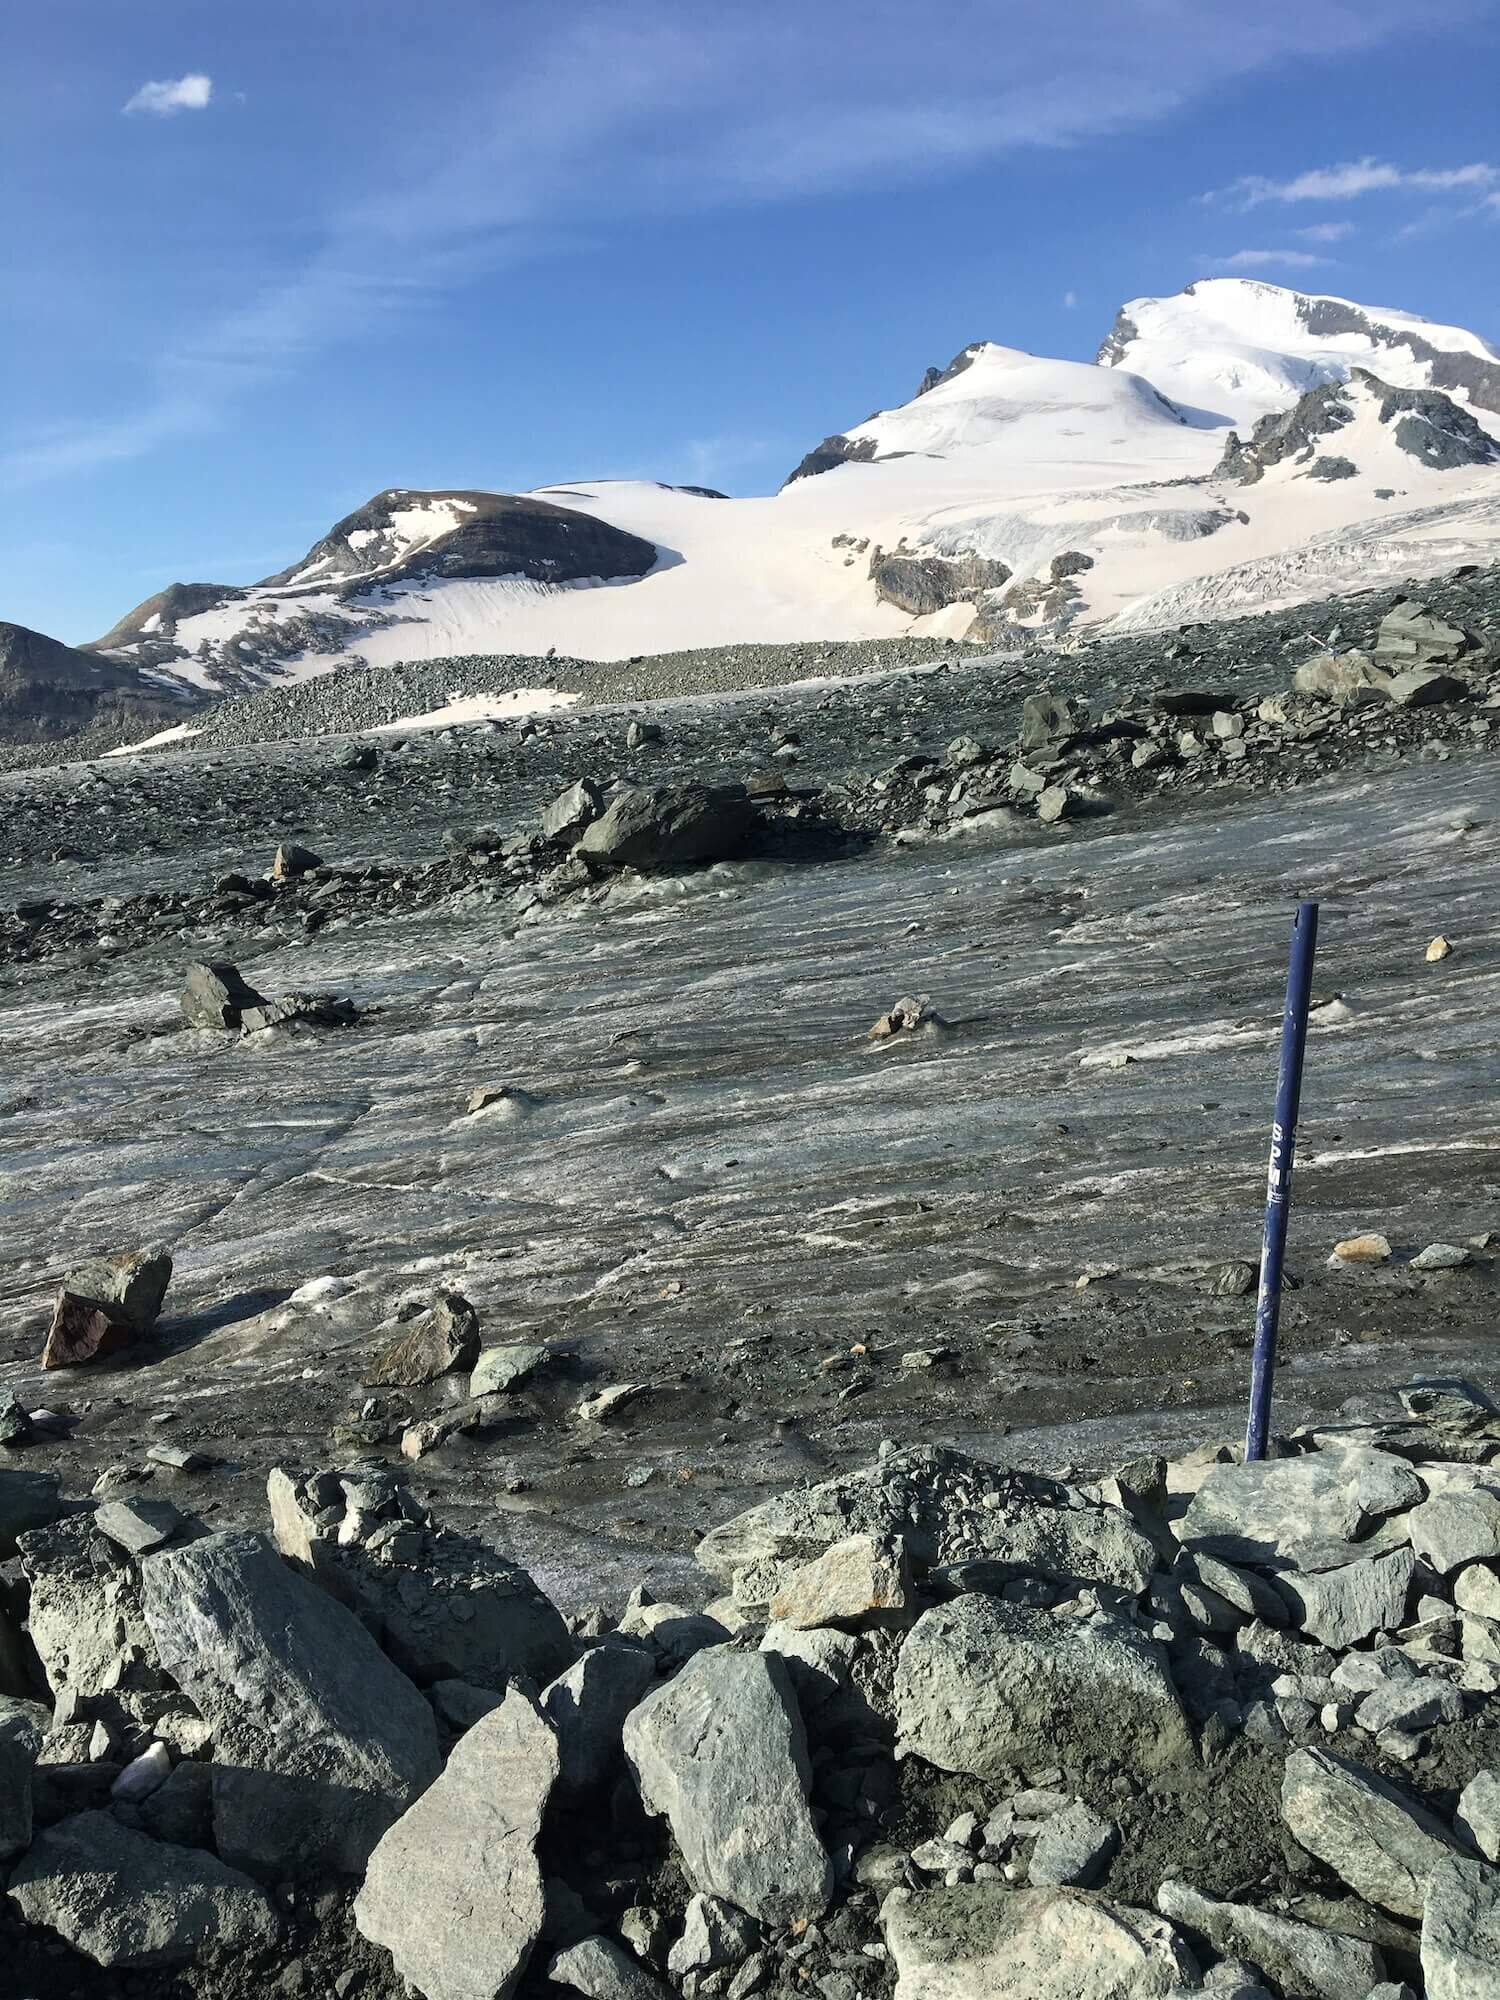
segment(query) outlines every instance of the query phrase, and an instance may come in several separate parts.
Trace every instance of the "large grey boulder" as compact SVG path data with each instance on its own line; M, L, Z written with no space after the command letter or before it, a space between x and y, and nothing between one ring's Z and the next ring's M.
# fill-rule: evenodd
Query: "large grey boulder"
M1416 1565L1411 1549L1396 1549L1378 1557L1358 1558L1356 1543L1349 1551L1355 1560L1314 1572L1286 1570L1275 1575L1276 1588L1291 1614L1291 1621L1311 1638L1342 1652L1377 1632L1397 1629L1405 1620L1406 1603Z
M1385 666L1403 668L1451 663L1468 651L1472 643L1465 629L1433 616L1420 602L1401 598L1381 621L1373 651L1376 661Z
M151 1327L159 1316L173 1271L173 1259L165 1248L125 1251L93 1258L69 1271L62 1281L62 1289L111 1308L114 1314L143 1330Z
M1242 1958L1253 1962L1286 1993L1314 2000L1364 2000L1386 1974L1380 1950L1370 1942L1249 1906L1218 1900L1170 1878L1158 1889L1157 1906L1164 1915L1205 1938L1221 1958Z
M691 783L625 791L617 796L603 814L585 827L573 850L597 867L610 870L629 867L645 872L743 856L748 851L758 818L742 786L712 787Z
M521 1978L543 1926L545 1903L542 1872L535 1851L544 1811L557 1774L557 1748L552 1730L530 1697L515 1687L459 1740L442 1774L387 1832L370 1857L365 1881L353 1908L360 1934L389 1951L396 1969L427 2000L506 2000Z
M1134 1594L1144 1589L1156 1560L1152 1545L1121 1509L1100 1504L1063 1482L995 1466L954 1451L919 1446L806 1490L779 1494L710 1531L695 1550L698 1564L731 1588L740 1608L761 1614L796 1570L852 1536L868 1536L885 1545L899 1539L917 1570L962 1563L983 1564L988 1582L1032 1575L1080 1584L1100 1583Z
M232 962L220 961L190 963L179 1002L180 1010L190 1026L216 1029L239 1029L244 1010L266 1006L265 996L249 986Z
M1372 1771L1323 1749L1305 1748L1293 1752L1286 1762L1281 1797L1282 1815L1296 1842L1322 1861L1363 1898L1399 1916L1415 1919L1421 1917L1427 1885L1434 1869L1456 1852L1454 1840L1442 1822Z
M1430 1879L1422 1920L1421 1961L1427 2000L1500 2000L1500 1872L1471 1859L1452 1857L1437 1865Z
M894 2000L1167 2000L1199 1991L1197 1960L1166 1918L1069 1888L1013 1889L987 1882L890 1893L880 1911L886 1945L898 1973Z
M898 1656L895 1686L898 1756L916 1755L944 1770L999 1780L1065 1753L1072 1759L1103 1765L1115 1760L1147 1775L1195 1760L1194 1744L1161 1647L1123 1620L1101 1617L1083 1623L985 1595L970 1594L928 1611L913 1627Z
M1026 696L1023 705L1019 745L1023 752L1035 751L1062 742L1089 725L1089 712L1086 704L1071 697L1060 696L1047 691L1039 691Z
M673 1680L649 1695L628 1717L622 1738L647 1811L667 1817L693 1887L734 1903L763 1922L780 1925L816 1917L826 1908L832 1891L832 1871L808 1806L811 1776L804 1728L786 1664L778 1655L717 1647L698 1652Z
M41 1732L25 1712L0 1713L0 1866L25 1851L31 1842L33 1826L33 1768L42 1739Z
M30 1586L29 1631L54 1695L68 1689L81 1696L93 1696L114 1685L122 1653L133 1648L146 1663L155 1665L155 1647L143 1609L138 1574L119 1547L97 1533L92 1514L80 1512L22 1536L18 1547Z
M367 1368L364 1380L374 1387L421 1387L449 1373L471 1371L480 1351L480 1321L473 1304L456 1292L438 1291L429 1307L419 1313Z
M1293 687L1296 692L1322 697L1343 705L1377 699L1383 691L1388 676L1376 667L1368 655L1357 651L1342 654L1326 653L1317 655L1298 666L1293 674Z
M1414 1470L1400 1458L1367 1447L1327 1448L1294 1457L1212 1466L1176 1529L1183 1545L1233 1560L1263 1561L1294 1554L1301 1544L1357 1541L1378 1519L1419 1505L1424 1492Z
M259 1947L274 1939L280 1927L273 1908L260 1886L208 1853L160 1842L120 1824L109 1812L86 1810L42 1832L11 1878L9 1893L26 1922L53 1929L73 1947L104 1967L151 1967L182 1962L209 1950L228 1953Z
M626 1718L644 1697L656 1677L656 1655L644 1647L608 1642L592 1647L544 1690L540 1705L558 1735L560 1789L576 1796L597 1790L612 1780L622 1755L622 1733Z
M1405 1523L1414 1549L1438 1575L1446 1575L1470 1562L1493 1560L1500 1552L1500 1496L1480 1488L1466 1493L1457 1491L1435 1494L1413 1509Z
M1069 1885L1090 1888L1102 1873L1119 1844L1118 1828L1078 1799L1047 1818L1036 1840L1028 1868L1028 1880L1032 1887Z
M555 844L569 846L575 842L584 829L600 816L603 809L601 789L590 779L586 777L576 781L554 799L544 811L541 822L542 839Z
M228 1531L146 1557L141 1570L145 1618L162 1664L214 1729L213 1803L216 1844L225 1861L281 1879L321 1869L358 1874L381 1835L436 1775L440 1765L435 1724L428 1702L381 1650L354 1614L282 1559L264 1536Z

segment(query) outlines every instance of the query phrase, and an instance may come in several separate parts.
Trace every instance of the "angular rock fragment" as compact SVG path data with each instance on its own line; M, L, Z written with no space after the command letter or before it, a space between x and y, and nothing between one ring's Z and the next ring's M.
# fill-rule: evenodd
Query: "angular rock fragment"
M1342 1652L1375 1632L1395 1630L1405 1622L1406 1603L1416 1564L1410 1549L1398 1549L1370 1558L1357 1557L1357 1543L1349 1550L1354 1560L1314 1572L1282 1569L1275 1577L1275 1585L1291 1615L1291 1622L1313 1639Z
M622 1756L622 1731L627 1716L639 1704L656 1677L656 1659L650 1651L631 1645L608 1642L589 1648L542 1693L541 1707L557 1734L560 1789L577 1796L600 1789L612 1779Z
M1414 1551L1439 1575L1445 1576L1471 1562L1492 1560L1500 1555L1500 1495L1477 1489L1468 1493L1437 1493L1407 1514L1405 1522Z
M987 1882L891 1893L880 1910L886 1945L898 1973L894 2000L1167 2000L1199 1991L1197 1962L1184 1940L1164 1917L1067 1888L1013 1890Z
M324 866L321 857L309 849L294 842L287 842L278 846L274 854L271 871L272 880L280 882L291 880Z
M537 1371L545 1367L551 1357L551 1350L542 1343L518 1342L482 1348L474 1363L469 1386L469 1397L506 1393L523 1387Z
M189 966L185 985L179 1001L180 1009L191 1026L218 1029L240 1029L243 1009L266 1006L265 997L247 984L234 965L226 961L193 963Z
M811 1775L804 1729L786 1666L779 1656L720 1647L697 1653L673 1680L647 1697L626 1720L623 1744L648 1811L667 1817L693 1887L725 1898L765 1923L784 1924L820 1916L832 1893L832 1871L808 1807Z
M59 1293L40 1359L46 1371L78 1366L131 1349L140 1337L140 1327L108 1306L65 1290Z
M1087 705L1071 697L1059 696L1046 690L1027 695L1023 703L1020 736L1020 746L1023 752L1035 751L1065 740L1088 726L1089 716Z
M572 846L585 829L599 817L603 809L602 792L591 779L581 778L566 789L546 808L541 821L542 839L560 846Z
M1370 1990L1384 1978L1386 1965L1378 1948L1365 1940L1245 1905L1215 1899L1171 1878L1161 1885L1156 1902L1161 1913L1206 1939L1220 1957L1249 1959L1286 1993L1308 1996L1308 2000L1367 2000Z
M553 1955L547 1967L549 1981L581 1992L589 2000L670 2000L670 1990L612 1939L596 1935Z
M185 1518L170 1500L132 1497L106 1501L94 1512L94 1525L97 1531L134 1555L141 1556L165 1544L186 1527Z
M522 1976L543 1926L546 1899L535 1845L559 1764L553 1730L524 1691L512 1687L501 1704L459 1739L442 1773L388 1830L372 1854L353 1912L360 1934L389 1951L396 1969L427 2000L507 2000Z
M281 1879L301 1871L360 1872L375 1842L436 1774L440 1762L431 1708L350 1611L285 1562L259 1534L225 1532L144 1558L140 1574L145 1617L162 1664L214 1728L213 1800L216 1843L226 1862Z
M18 1536L53 1523L63 1510L59 1494L60 1482L58 1474L0 1467L0 1558L15 1554Z
M398 1338L389 1344L368 1368L363 1379L374 1387L416 1387L425 1385L448 1373L471 1371L480 1351L480 1325L478 1315L469 1301L456 1292L439 1291L430 1306L418 1315Z
M1412 1467L1392 1455L1364 1447L1320 1450L1289 1458L1212 1466L1176 1529L1183 1546L1234 1560L1265 1561L1314 1541L1355 1542L1378 1518L1419 1505L1423 1490Z
M208 1948L224 1952L251 1949L272 1942L279 1929L278 1917L261 1887L211 1854L163 1843L122 1825L109 1813L91 1809L44 1830L12 1876L9 1893L26 1921L54 1930L73 1947L103 1967L160 1967L192 1959Z
M1421 1958L1427 2000L1500 2000L1500 1872L1470 1859L1453 1856L1441 1861L1432 1872L1422 1915Z
M1483 1857L1491 1863L1500 1862L1500 1772L1486 1768L1477 1772L1461 1793L1454 1823L1473 1843Z
M898 1538L885 1544L870 1536L855 1536L833 1545L810 1563L788 1573L770 1604L771 1619L799 1630L831 1625L857 1629L863 1626L903 1622L913 1601L904 1544Z
M761 1937L757 1922L725 1899L699 1893L690 1898L684 1917L683 1931L670 1948L667 1960L668 1970L678 1977L740 1963L755 1949Z
M1119 1844L1118 1827L1078 1800L1048 1818L1036 1840L1027 1872L1031 1886L1066 1886L1091 1887L1104 1870Z
M1420 1918L1432 1870L1456 1851L1453 1838L1440 1821L1374 1772L1321 1749L1299 1749L1287 1759L1281 1797L1283 1818L1297 1842L1325 1863L1361 1897L1401 1917Z
M110 1308L112 1316L145 1330L153 1325L160 1314L173 1272L173 1259L165 1248L122 1252L91 1259L67 1272L61 1288Z
M895 1683L898 1756L917 1755L941 1769L996 1780L1035 1766L1060 1751L1087 1763L1119 1762L1138 1772L1151 1774L1194 1760L1194 1743L1161 1648L1126 1621L1101 1616L1086 1623L1061 1622L1045 1611L972 1593L923 1614L907 1637L898 1658Z

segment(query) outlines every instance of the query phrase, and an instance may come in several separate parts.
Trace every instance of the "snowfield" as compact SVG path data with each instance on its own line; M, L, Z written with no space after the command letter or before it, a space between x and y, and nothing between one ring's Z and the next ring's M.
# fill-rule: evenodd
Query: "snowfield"
M791 480L775 495L727 499L645 480L568 482L521 497L587 516L656 547L646 575L543 583L522 574L387 575L416 551L442 551L474 505L457 495L396 490L371 503L346 545L370 565L350 572L325 551L244 596L180 619L168 635L179 656L163 659L160 630L114 654L206 691L304 679L357 657L371 666L451 655L558 653L596 661L731 644L969 635L982 612L989 644L1063 635L1070 626L1136 628L1261 609L1400 577L1417 577L1500 553L1500 462L1437 468L1403 446L1378 385L1433 391L1500 441L1500 351L1466 330L1242 279L1200 282L1173 298L1130 301L1094 363L1049 360L985 342L969 348L919 395L828 440L845 462ZM1344 381L1352 419L1246 485L1220 467L1231 428L1246 439L1258 418L1291 409L1308 390ZM989 558L1012 571L1012 587L954 600L917 618L877 594L871 562L887 555ZM1068 555L1060 590L1050 565Z

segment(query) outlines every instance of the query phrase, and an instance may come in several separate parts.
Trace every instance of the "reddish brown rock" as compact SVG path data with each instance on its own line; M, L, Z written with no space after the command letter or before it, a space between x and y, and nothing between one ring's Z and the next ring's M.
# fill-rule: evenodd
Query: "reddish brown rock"
M135 1344L139 1329L118 1314L117 1309L67 1290L60 1291L42 1354L42 1367L49 1370L79 1365L123 1350Z

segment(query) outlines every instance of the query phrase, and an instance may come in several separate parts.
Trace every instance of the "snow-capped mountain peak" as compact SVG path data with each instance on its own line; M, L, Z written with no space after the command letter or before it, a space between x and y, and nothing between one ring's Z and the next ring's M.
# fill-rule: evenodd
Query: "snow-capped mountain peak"
M1364 367L1395 387L1440 389L1472 409L1485 427L1500 436L1500 350L1467 329L1443 325L1400 310L1366 307L1332 295L1310 294L1250 279L1219 278L1197 281L1169 298L1138 298L1124 304L1097 357L1101 366L1140 373L1203 423L1244 425L1289 405L1322 382L1346 380L1352 367Z

